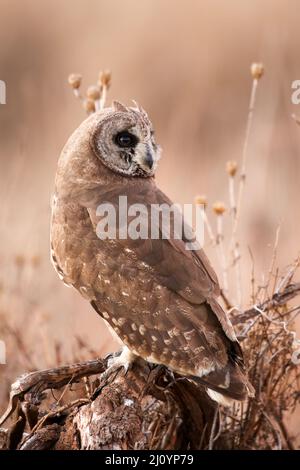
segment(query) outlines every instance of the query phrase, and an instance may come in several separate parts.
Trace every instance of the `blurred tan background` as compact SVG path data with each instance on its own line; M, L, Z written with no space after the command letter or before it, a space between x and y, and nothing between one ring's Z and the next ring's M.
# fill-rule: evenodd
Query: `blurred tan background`
M243 297L245 306L249 303L249 279L251 268L248 245L254 254L256 275L259 282L268 269L277 225L282 223L278 255L278 266L283 269L294 260L299 251L300 129L291 118L292 113L300 114L300 107L291 104L291 82L300 78L299 46L300 40L300 19L299 2L291 0L203 1L141 0L62 0L0 0L0 79L7 83L7 105L0 105L0 267L0 339L7 339L7 366L0 366L0 408L4 406L10 380L20 372L104 353L116 347L99 317L79 295L60 282L49 261L49 205L58 156L69 135L86 116L67 85L67 78L70 72L82 72L84 88L95 82L100 69L109 69L114 73L108 100L117 99L127 104L134 98L147 110L156 127L157 139L164 150L157 176L158 184L174 200L181 203L193 202L195 194L206 194L210 203L216 200L228 201L225 165L228 159L240 162L251 86L250 65L253 61L263 61L266 72L259 84L255 113L249 148L247 178L239 235L243 256ZM208 246L207 250L218 272L220 271L214 248ZM215 220L208 207L208 213L214 226Z

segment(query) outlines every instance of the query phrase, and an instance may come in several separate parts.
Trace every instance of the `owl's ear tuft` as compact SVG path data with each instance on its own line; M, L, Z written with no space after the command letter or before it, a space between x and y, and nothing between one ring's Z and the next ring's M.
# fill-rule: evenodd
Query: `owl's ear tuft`
M128 112L128 108L121 103L117 101L114 100L112 104L112 106L115 111L124 112Z
M132 100L132 101L134 105L143 116L147 119L148 119L148 116L145 110L134 100Z
M132 100L133 103L136 109L137 108L139 111L141 108L135 100Z

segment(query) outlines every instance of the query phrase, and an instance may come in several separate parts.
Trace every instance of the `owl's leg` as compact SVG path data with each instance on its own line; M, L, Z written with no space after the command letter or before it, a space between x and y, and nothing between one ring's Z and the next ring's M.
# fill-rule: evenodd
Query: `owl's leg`
M117 373L120 369L124 368L126 374L130 368L137 357L134 353L131 352L127 346L124 346L120 354L111 356L107 362L108 368L101 375L101 382L105 382L111 375Z
M108 363L108 370L113 367L115 368L119 368L124 367L125 372L127 372L137 357L127 346L124 346L120 354L116 356L109 358Z

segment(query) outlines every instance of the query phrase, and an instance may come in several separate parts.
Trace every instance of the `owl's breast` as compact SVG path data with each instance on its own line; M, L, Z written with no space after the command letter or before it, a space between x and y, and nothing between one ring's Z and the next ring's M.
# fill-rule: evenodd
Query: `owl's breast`
M89 301L96 300L102 304L112 305L114 310L124 309L124 305L130 305L131 310L143 306L151 309L153 302L149 300L147 293L152 292L154 299L155 283L150 266L136 258L134 251L127 247L119 244L117 240L110 239L102 240L97 235L88 210L77 203L64 201L58 198L54 202L52 208L51 233L51 256L53 264L59 276L65 284L75 287Z
M66 202L55 197L52 204L52 211L50 235L51 251L51 258L54 266L59 276L66 284L75 286L79 279L85 263L89 262L94 256L92 240L97 237L93 232L93 228L91 224L87 210L74 202Z

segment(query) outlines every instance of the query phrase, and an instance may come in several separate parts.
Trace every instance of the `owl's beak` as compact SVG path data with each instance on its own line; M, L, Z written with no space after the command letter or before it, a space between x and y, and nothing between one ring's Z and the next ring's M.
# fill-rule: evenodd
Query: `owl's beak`
M137 148L135 153L135 157L134 158L136 162L144 171L147 175L152 175L156 167L157 158L157 154L154 149L152 145L148 143L141 143Z
M145 163L145 165L151 170L153 166L154 162L153 155L150 149L150 146L148 145L146 145Z

